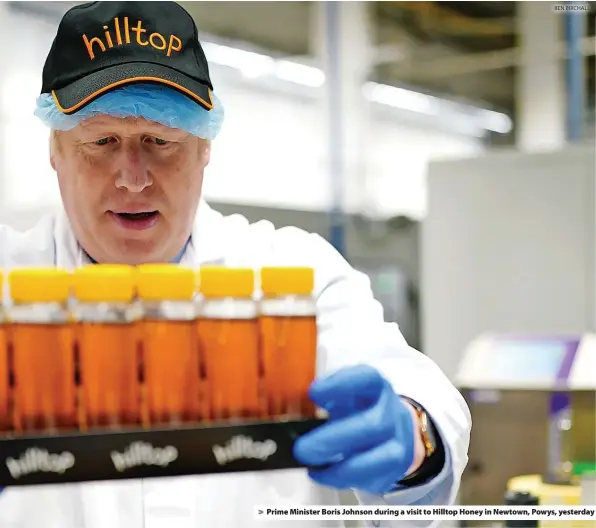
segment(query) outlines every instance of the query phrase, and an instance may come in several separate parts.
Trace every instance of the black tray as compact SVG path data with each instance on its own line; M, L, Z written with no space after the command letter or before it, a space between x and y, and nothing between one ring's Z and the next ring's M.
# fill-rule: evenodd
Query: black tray
M76 433L58 436L0 437L0 487L122 479L148 478L199 474L284 469L301 467L292 454L294 440L323 422L320 418L304 421L256 422L234 424L194 425L185 428Z

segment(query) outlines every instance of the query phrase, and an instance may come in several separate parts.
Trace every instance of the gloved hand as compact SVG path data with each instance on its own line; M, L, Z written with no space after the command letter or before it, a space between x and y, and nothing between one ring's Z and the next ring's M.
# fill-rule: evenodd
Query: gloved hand
M414 444L415 440L414 421L411 413L386 379L374 367L359 365L342 369L324 379L317 380L311 385L310 396L315 404L325 409L329 414L328 421L300 437L294 444L294 456L301 463L310 467L309 475L317 483L338 489L354 489L376 494L388 493L405 476L414 459Z

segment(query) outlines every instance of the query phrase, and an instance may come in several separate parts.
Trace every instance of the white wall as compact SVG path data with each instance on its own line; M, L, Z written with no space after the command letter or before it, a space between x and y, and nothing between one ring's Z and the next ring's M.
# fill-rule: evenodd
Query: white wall
M264 90L253 82L215 66L212 71L217 93L225 104L227 117L220 137L216 140L205 186L205 196L221 202L323 210L329 206L330 184L326 175L326 139L320 109L316 100L287 91ZM7 10L0 1L0 51L0 98L0 196L1 220L17 211L29 210L33 216L41 209L60 203L54 175L48 163L48 131L31 116L40 86L43 63L57 25ZM372 127L372 139L367 164L367 190L377 213L383 215L407 213L419 216L425 212L425 178L427 161L435 157L458 157L481 152L480 139L442 132L427 125L406 123L384 112L375 117ZM20 46L14 53L8 43L19 40ZM359 204L352 202L350 207L359 209Z
M0 205L1 209L26 208L34 208L52 203L59 199L55 178L48 162L48 132L32 114L41 86L41 73L46 55L51 45L56 25L42 20L35 20L23 15L16 15L0 1L0 107Z
M595 256L595 187L594 169L596 158L593 144L572 145L555 152L526 154L507 150L474 160L431 164L429 184L430 209L422 230L421 270L424 350L451 378L455 375L464 349L474 338L485 332L521 335L571 336L596 329L594 291L596 283Z

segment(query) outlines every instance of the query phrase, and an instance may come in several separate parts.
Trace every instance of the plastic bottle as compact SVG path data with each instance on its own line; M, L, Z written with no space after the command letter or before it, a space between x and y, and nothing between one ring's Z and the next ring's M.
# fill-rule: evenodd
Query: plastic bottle
M196 291L195 275L194 270L174 265L148 264L137 267L137 277L138 297L142 303L143 313L143 320L141 324L142 358L145 387L145 399L149 423L153 425L160 424L174 425L200 419L201 411L199 398L200 394L200 379L198 342L195 325L195 310L194 299Z
M310 268L277 268L269 267L261 269L261 285L262 295L259 320L260 324L261 346L268 411L273 416L285 415L300 418L314 418L317 410L308 396L309 388L315 377L317 345L316 306L313 296L314 284L314 270Z
M4 275L2 269L0 269L0 431L5 431L11 428L10 405L9 361L8 350L8 326L6 323L3 303L4 279Z
M205 390L209 415L211 420L254 418L260 417L263 405L260 396L260 367L258 338L257 305L253 297L255 286L255 270L246 268L204 267L199 271L201 300L197 327L203 361L203 370L207 384Z
M140 423L140 354L137 330L139 311L134 302L135 289L134 280L134 268L122 265L93 265L76 270L74 274L74 292L73 315L78 322L77 331L81 393L81 413L82 427L120 426Z
M71 322L68 306L72 276L66 271L54 268L35 268L12 270L8 277L12 302L8 314L11 325L11 338L13 351L14 391L14 426L17 431L46 430L73 428L77 425L74 336L74 326Z

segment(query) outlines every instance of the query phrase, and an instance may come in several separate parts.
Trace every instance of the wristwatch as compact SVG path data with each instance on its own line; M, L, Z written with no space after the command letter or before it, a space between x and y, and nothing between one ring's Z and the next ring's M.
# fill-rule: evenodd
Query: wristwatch
M415 410L417 416L420 423L420 431L425 450L425 459L431 457L436 450L436 436L429 418L425 410L415 402L411 400L407 400Z
M444 447L433 423L425 410L416 402L406 397L401 397L405 400L415 409L420 425L420 432L425 450L425 459L418 469L400 481L398 485L407 486L412 486L419 485L437 476L441 471L445 463L445 454Z

